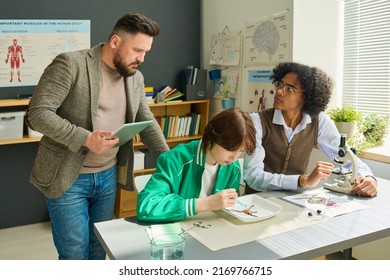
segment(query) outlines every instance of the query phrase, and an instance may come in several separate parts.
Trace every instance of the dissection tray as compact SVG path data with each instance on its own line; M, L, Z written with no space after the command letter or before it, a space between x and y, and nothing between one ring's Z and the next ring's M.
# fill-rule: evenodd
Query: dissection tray
M256 222L271 218L281 211L284 207L280 205L269 200L265 199L260 196L256 194L252 194L239 197L235 206L233 207L225 208L222 210L246 223Z

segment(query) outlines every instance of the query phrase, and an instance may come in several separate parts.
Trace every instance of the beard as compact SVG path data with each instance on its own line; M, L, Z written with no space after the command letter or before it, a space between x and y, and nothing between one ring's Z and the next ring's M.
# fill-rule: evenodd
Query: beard
M135 74L136 73L136 69L132 69L127 66L123 63L118 55L117 54L114 58L113 63L116 69L120 75L126 78L131 76ZM134 64L136 63L131 63Z

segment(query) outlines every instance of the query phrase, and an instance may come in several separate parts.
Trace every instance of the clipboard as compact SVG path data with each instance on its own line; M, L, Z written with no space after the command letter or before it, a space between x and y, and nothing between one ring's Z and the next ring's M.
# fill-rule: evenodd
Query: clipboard
M120 146L124 144L130 140L137 134L147 127L152 124L153 120L147 120L149 121L144 121L132 123L127 123L123 125L116 131L112 137L113 138L119 138L120 140L118 144L115 146Z

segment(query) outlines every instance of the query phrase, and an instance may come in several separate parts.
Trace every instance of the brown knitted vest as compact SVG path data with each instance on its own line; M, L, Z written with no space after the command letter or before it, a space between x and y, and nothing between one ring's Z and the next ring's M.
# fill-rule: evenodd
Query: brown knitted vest
M301 174L305 173L307 168L312 150L317 145L318 129L318 116L312 117L312 123L308 124L306 128L294 136L291 142L289 144L286 137L283 126L273 124L272 121L275 109L273 108L258 112L262 125L263 130L262 141L262 145L265 150L264 169L266 172L287 174L285 175ZM253 193L258 192L247 186L245 187L245 193Z

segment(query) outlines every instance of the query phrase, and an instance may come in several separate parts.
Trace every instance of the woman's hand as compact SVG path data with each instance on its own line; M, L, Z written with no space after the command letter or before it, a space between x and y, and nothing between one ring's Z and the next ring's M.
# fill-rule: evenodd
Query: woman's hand
M351 192L360 196L362 196L373 197L377 195L377 183L376 181L373 177L369 176L365 177L361 176L358 176L353 187L352 186Z
M304 185L301 187L313 187L317 185L321 180L325 180L329 179L331 175L334 168L334 166L332 163L328 162L319 161L309 176L307 176L306 181L304 179Z
M219 210L223 208L230 207L234 206L238 195L235 189L231 188L232 189L226 189L222 190L217 193L204 198L198 198L196 201L196 208L198 213L201 212L212 210Z

